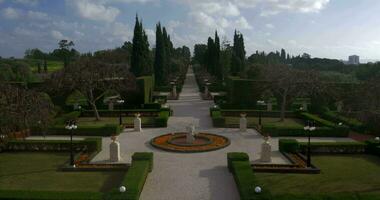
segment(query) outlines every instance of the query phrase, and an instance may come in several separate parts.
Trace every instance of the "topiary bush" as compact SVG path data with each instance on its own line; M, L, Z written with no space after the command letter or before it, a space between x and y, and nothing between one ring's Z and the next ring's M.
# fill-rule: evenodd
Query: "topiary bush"
M299 152L300 148L300 145L298 141L294 139L280 139L279 142L279 150L282 152L291 153L295 153Z
M249 158L248 154L241 152L231 152L227 153L227 155L228 168L231 172L232 169L232 165L231 167L233 161L248 161L249 163Z

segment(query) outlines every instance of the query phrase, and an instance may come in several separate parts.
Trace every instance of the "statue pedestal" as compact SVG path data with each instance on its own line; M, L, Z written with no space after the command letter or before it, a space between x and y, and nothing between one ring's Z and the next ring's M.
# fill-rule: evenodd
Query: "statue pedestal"
M110 161L113 162L119 162L120 160L120 144L119 142L114 140L110 145Z
M241 117L239 123L239 127L241 132L246 132L247 128L247 120L245 115L241 115Z
M176 85L173 85L172 92L172 97L177 97Z
M261 162L271 162L271 146L268 140L267 140L262 144L261 149Z
M140 132L142 131L141 124L141 118L139 116L136 116L135 120L134 118L134 130Z

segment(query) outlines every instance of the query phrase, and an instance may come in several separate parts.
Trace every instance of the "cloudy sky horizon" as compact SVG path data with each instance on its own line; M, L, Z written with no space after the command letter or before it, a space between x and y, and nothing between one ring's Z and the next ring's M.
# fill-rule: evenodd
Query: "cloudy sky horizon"
M290 54L297 55L306 52L315 57L333 58L346 60L349 55L356 54L365 59L375 59L380 60L380 20L380 1L375 0L230 0L0 0L0 57L22 57L27 48L38 48L44 51L51 51L56 48L59 40L68 39L75 42L75 48L81 52L92 52L97 50L115 48L132 39L136 12L142 18L144 26L148 35L151 47L154 47L155 33L155 24L159 21L166 26L175 46L187 45L191 48L197 43L207 43L207 36L212 36L216 29L223 40L231 41L235 28L244 34L247 56L256 51L273 51L285 48Z

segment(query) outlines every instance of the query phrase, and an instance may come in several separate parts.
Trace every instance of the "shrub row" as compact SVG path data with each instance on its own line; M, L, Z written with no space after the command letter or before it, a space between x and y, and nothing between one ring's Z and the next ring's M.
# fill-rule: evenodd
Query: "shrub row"
M13 200L85 200L83 199L90 200L97 200L102 199L103 193L97 192L73 192L51 191L38 191L16 190L0 190L0 199Z
M117 110L98 110L100 116L103 117L119 117L121 112L123 116L134 117L136 113L140 113L141 116L146 117L155 117L159 115L160 110L158 109L127 109L119 110L115 109ZM84 117L93 117L94 115L94 111L92 110L83 110L81 116Z
M143 152L139 153L135 153L132 157L132 164L124 178L121 184L127 188L126 193L120 193L117 188L107 194L105 199L120 200L138 200L142 191L144 185L149 172L151 172L153 164L153 153Z
M281 116L281 112L279 111L264 111L260 110L242 109L221 109L222 116L228 117L226 116L236 117L240 117L240 114L243 113L247 114L248 117L257 117L260 115L263 117L279 118ZM285 117L289 118L293 118L297 116L293 111L286 111L285 113Z
M343 125L341 126L333 122L320 118L319 116L304 112L300 112L299 114L300 118L304 119L306 121L313 121L317 123L315 125L328 127L334 129L334 132L341 134L347 134L349 133L349 129L348 127Z
M365 142L367 146L367 149L366 150L368 153L380 156L380 141L370 140Z
M238 152L231 152L227 153L227 157L228 167L233 176L239 192L241 200L265 200L269 195L270 197L269 191L264 190L260 193L255 193L255 187L258 186L255 179L254 172L249 161L249 157L246 153Z
M363 153L368 152L367 150L369 146L368 144L361 142L311 142L310 144L311 152L314 153L351 153ZM306 142L299 142L295 139L280 139L279 142L279 149L281 152L292 153L302 152L306 152L308 147L308 143Z
M103 126L78 126L78 128L74 130L73 134L76 136L101 136L103 137L107 136L118 135L121 133L122 129L120 125L116 124L107 124ZM48 128L47 134L50 135L70 135L70 131L66 130L64 126L65 125L55 125L55 126Z
M340 122L350 127L351 129L356 131L362 133L366 132L367 130L366 126L361 122L356 119L342 116L337 113L330 111L329 111L321 114L322 117L326 119L330 120L336 123L340 123Z
M281 152L292 153L297 153L299 151L300 147L300 145L298 141L294 139L280 139L279 142L279 149Z
M66 140L11 140L7 142L6 150L11 151L69 151L70 149L70 141ZM86 150L89 152L100 152L102 149L102 139L100 138L87 138L83 140L74 140L73 143L74 149L79 151Z
M308 136L309 132L305 131L303 127L293 126L278 126L271 124L264 124L262 128L262 132L268 134L273 137L279 137L283 136L294 137L301 137ZM337 129L326 127L317 127L315 131L311 132L311 137L347 137L349 133L347 129Z

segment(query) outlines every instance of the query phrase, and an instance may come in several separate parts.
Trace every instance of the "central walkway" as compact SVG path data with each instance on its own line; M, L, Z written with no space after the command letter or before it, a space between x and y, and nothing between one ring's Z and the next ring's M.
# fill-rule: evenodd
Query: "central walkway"
M142 200L196 200L205 199L230 200L239 199L239 195L232 176L228 171L226 164L226 153L221 153L217 152L188 154L178 153L155 153L155 164L153 172L149 175L141 197ZM209 108L213 105L212 101L203 101L200 97L194 75L193 70L190 68L182 91L179 100L169 101L168 103L173 110L174 116L170 117L168 124L168 129L176 131L184 131L187 125L194 124L198 130L205 130L213 128L209 114Z

